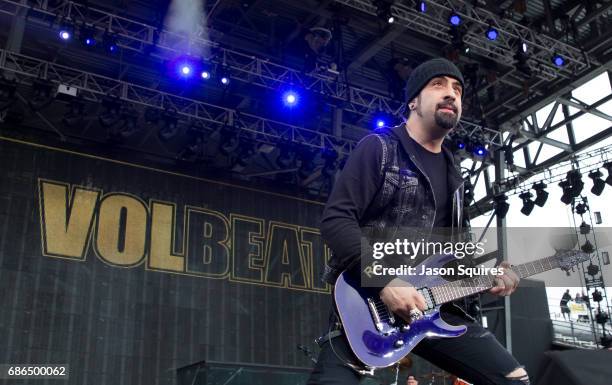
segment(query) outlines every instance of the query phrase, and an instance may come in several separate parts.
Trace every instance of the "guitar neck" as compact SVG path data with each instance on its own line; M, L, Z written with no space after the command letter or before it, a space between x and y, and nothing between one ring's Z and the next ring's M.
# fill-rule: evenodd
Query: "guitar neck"
M485 275L453 281L439 286L429 288L433 295L435 301L437 305L457 300L475 294L486 291L495 286L495 280L496 276L492 275ZM559 267L559 262L556 257L552 256L515 266L511 268L520 278L524 278L550 270Z

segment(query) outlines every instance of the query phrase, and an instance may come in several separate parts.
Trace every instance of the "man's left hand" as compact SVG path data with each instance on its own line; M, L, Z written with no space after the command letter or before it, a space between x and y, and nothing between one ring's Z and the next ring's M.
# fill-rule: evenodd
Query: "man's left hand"
M518 286L520 279L516 273L511 269L511 265L507 262L503 261L499 267L503 268L504 274L496 276L495 281L496 286L495 286L488 291L492 294L502 296L507 296L511 294L515 291Z

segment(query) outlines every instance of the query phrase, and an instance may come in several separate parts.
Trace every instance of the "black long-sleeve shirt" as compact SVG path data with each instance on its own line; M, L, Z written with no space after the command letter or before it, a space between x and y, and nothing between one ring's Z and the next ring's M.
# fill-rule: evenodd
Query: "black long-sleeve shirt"
M334 251L335 257L342 261L342 265L347 266L361 257L361 232L359 224L366 210L384 181L380 171L382 160L382 146L379 139L373 135L368 135L361 140L351 153L342 171L339 175L323 212L320 228L322 237L329 247Z
M368 135L361 140L350 155L343 170L336 181L323 213L320 228L323 239L333 251L342 266L352 265L358 261L363 252L361 241L362 234L360 226L367 209L374 199L384 180L381 170L382 162L382 146L380 141L375 135ZM436 154L428 151L410 137L404 127L400 130L394 130L392 134L398 136L402 143L411 142L430 182L436 199L436 208L435 225L442 227L447 226L450 219L450 194L448 181L447 162L442 153ZM378 282L386 283L391 279L385 279ZM379 261L384 264L384 259Z

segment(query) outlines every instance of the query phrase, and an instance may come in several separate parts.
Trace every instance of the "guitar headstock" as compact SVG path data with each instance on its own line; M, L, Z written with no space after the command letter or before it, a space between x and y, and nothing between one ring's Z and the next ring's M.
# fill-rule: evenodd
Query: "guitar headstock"
M559 267L564 271L569 274L569 270L573 270L573 267L582 262L590 260L590 255L580 250L562 250L557 252L554 256L559 262Z

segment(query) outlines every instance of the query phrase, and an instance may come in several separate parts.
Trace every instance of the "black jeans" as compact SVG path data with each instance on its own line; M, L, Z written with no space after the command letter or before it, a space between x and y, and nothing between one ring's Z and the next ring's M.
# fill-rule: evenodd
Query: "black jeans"
M466 318L452 308L442 306L442 317L450 324L464 324L469 328L464 335L456 338L434 338L424 339L413 349L412 353L416 354L440 368L476 385L523 385L528 384L528 380L510 379L505 376L521 366L516 360L497 340L494 335L477 323ZM309 385L357 385L361 378L356 371L345 364L343 360L348 360L355 364L359 363L352 353L344 336L339 336L324 343L321 349L317 363L307 383Z

